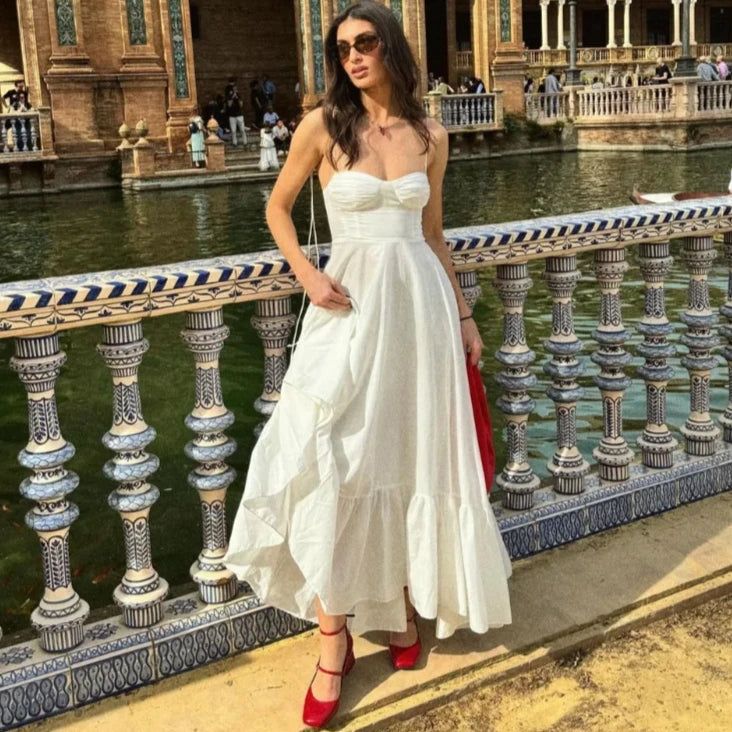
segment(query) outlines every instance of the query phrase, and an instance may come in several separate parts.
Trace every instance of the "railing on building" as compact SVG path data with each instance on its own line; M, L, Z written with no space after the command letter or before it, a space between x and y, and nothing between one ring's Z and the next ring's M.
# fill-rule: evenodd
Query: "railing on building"
M463 70L472 70L473 66L472 55L472 51L457 51L455 58L455 64L458 69Z
M602 117L631 116L638 117L664 115L672 112L672 85L648 85L616 88L596 89L584 89L577 92L576 109L575 117L579 119L583 118Z
M729 112L732 108L732 81L718 81L706 82L698 81L696 84L696 111L699 116L717 116L721 112Z
M688 420L673 426L683 443L684 463L728 450L732 439L732 402L716 424L710 413L710 373L716 364L711 350L719 343L707 279L717 254L713 235L724 231L725 260L732 276L732 203L728 197L660 206L638 206L446 231L460 285L471 308L480 296L478 270L490 268L503 309L503 343L495 355L499 367L489 369L505 392L497 403L506 420L507 457L497 476L505 508L520 512L531 510L541 478L558 496L579 496L585 492L591 465L577 448L576 409L583 396L578 355L585 346L575 334L572 297L580 279L578 254L591 257L599 298L593 362L599 367L593 379L600 393L604 434L593 452L597 477L618 486L628 481L635 456L663 482L677 458L677 438L666 423L666 387L672 373L667 361L676 351L669 338L672 328L664 305L664 281L672 265L672 248L688 267L688 308L679 316L687 330L681 341L689 351L682 361L691 381ZM219 563L226 550L225 495L235 473L225 463L237 446L224 432L235 419L224 403L217 363L228 333L222 309L243 301L255 301L253 324L264 343L264 388L256 407L267 417L277 403L286 367L286 348L295 320L291 298L301 290L279 250L255 254L189 262L161 267L0 285L0 339L15 338L15 354L9 363L27 391L29 440L18 461L30 471L19 492L36 506L26 514L26 525L39 535L46 590L30 619L48 653L62 653L80 644L89 607L74 591L69 556L70 528L80 511L69 499L79 480L66 465L75 449L63 436L54 393L65 359L59 338L67 328L100 328L98 352L109 368L114 391L111 403L112 425L101 441L114 453L103 472L118 485L107 500L123 521L127 570L113 594L126 626L143 629L159 621L168 586L154 568L148 516L160 493L150 482L159 462L147 449L157 433L143 418L137 372L148 346L143 331L145 319L186 311L182 336L195 362L195 402L187 424L194 434L184 453L198 464L188 481L200 496L205 544L197 558L200 572L192 571L204 603L224 603L238 592L234 575ZM632 329L644 338L635 351L646 361L638 372L646 387L647 424L633 447L623 428L622 399L632 380L625 370L632 356L626 346L630 333L622 321L622 281L628 267L625 246L637 246L640 274L645 284L645 312ZM544 475L535 474L527 458L527 427L534 405L536 351L543 351L543 371L552 379L546 394L554 404L557 419L556 448ZM523 314L532 285L528 261L544 260L544 279L553 299L552 321L545 344L527 342ZM732 281L720 311L727 324L719 332L730 344L723 354L732 369ZM330 247L321 247L321 267L328 260Z
M427 114L438 121L450 132L473 131L478 132L503 129L503 100L501 91L479 94L453 94L443 95L432 93L425 95L422 101L423 107Z
M538 122L544 122L565 121L569 116L569 104L570 94L566 91L554 93L531 93L525 95L525 109L527 119Z
M0 156L39 153L42 149L40 122L40 114L36 111L28 112L15 112L8 114L0 114Z

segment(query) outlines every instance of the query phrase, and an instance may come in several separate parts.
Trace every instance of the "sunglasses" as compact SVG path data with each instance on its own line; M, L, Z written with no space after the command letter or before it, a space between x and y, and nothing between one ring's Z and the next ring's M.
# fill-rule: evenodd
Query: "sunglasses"
M341 41L336 44L336 50L341 61L345 60L349 57L351 48L354 47L359 53L366 54L370 53L377 48L381 41L377 35L368 33L370 34L362 34L356 37L355 41L352 45L345 41Z

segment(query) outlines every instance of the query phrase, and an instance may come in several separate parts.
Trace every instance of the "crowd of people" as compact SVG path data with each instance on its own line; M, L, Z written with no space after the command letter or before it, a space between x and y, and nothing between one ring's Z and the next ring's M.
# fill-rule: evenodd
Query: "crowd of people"
M654 73L641 76L629 74L624 78L603 79L599 76L593 76L591 82L584 80L583 85L596 89L666 84L674 77L672 71L667 61L660 61L656 67ZM721 81L732 80L732 72L722 56L718 55L713 63L710 56L702 56L697 59L696 73L698 78L703 81ZM543 79L537 84L535 79L530 74L526 74L524 82L524 94L543 93L559 93L563 88L561 73L552 67Z
M0 106L0 113L8 114L29 112L33 110L28 90L23 79L15 80L13 87L2 95ZM26 118L17 118L15 119L6 119L4 122L6 145L11 146L17 151L31 150L31 121Z
M435 76L433 72L428 72L428 94L475 94L486 93L487 89L484 83L479 77L473 76L463 76L460 81L457 91L445 81L443 76Z
M253 118L248 125L245 121L243 100L235 77L230 77L221 95L211 96L199 115L189 121L190 138L188 143L194 167L202 167L205 163L205 130L210 118L217 121L217 134L221 140L235 147L248 147L251 135L258 136L260 153L259 167L261 171L280 168L279 158L288 154L291 138L297 123L294 119L286 121L275 110L277 87L273 80L266 75L260 79L252 79L249 84L249 100Z

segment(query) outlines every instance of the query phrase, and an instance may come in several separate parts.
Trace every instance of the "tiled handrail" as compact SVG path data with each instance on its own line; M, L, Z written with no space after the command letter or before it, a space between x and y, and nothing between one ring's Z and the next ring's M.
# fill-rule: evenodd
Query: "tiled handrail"
M300 288L287 262L277 249L257 253L183 262L154 268L101 272L0 284L0 339L60 331L86 325L115 322L132 318L162 316L185 305L191 310L300 292ZM574 214L445 230L457 268L471 269L608 247L665 240L692 234L699 235L732 230L732 197L724 197L683 202L659 206L626 206ZM321 266L328 259L329 245L321 245Z
M255 300L251 322L264 344L264 389L254 406L263 416L273 413L287 368L287 344L296 320L290 296L300 290L285 259L276 251L188 262L153 269L98 273L0 286L0 335L16 340L10 364L26 390L29 437L17 460L29 472L19 485L22 496L35 504L25 515L25 524L39 535L45 592L29 618L39 639L0 653L0 705L13 711L0 719L1 730L54 712L37 702L38 677L73 670L58 686L47 684L47 695L66 695L56 706L69 707L65 684L72 684L76 706L140 684L126 672L120 684L101 685L109 657L117 657L131 638L148 638L162 677L169 656L196 656L211 644L211 634L189 635L185 624L166 622L165 613L193 599L166 602L168 583L155 569L149 515L160 494L153 481L160 461L149 448L157 433L144 419L137 372L149 345L143 333L144 318L185 311L185 325L180 334L195 362L195 401L185 423L194 436L182 449L196 464L187 479L200 498L204 543L190 570L201 603L213 606L205 617L235 624L235 613L245 613L261 604L221 561L227 548L226 493L236 474L227 462L237 445L226 433L235 415L225 407L218 362L228 333L222 306L238 301ZM728 343L722 354L732 370L732 277L725 302L717 309L707 280L718 252L712 235L724 231L725 264L732 276L732 195L659 206L630 206L570 215L448 230L446 234L466 301L471 309L481 294L476 270L495 266L494 285L502 307L502 342L496 354L495 379L503 390L497 404L505 423L506 457L495 478L503 497L496 514L512 557L519 557L732 488L732 400L721 415L711 402L710 381L720 334ZM101 439L111 454L102 472L114 485L106 500L122 519L127 567L112 595L121 615L114 623L88 629L89 604L75 592L69 547L72 523L87 519L71 499L80 479L73 471L74 445L64 437L54 394L66 359L57 330L101 324L97 351L109 368L113 389L111 426ZM584 399L582 341L574 326L573 293L581 277L577 254L591 250L599 316L592 338L593 381L601 396L602 434L592 452L595 468L577 441L577 406ZM680 340L687 350L680 362L689 375L689 406L686 421L667 425L666 390L674 371L668 362L677 352L665 303L664 282L673 265L673 238L683 238L680 257L688 272L688 306L679 316L686 328ZM553 402L556 419L555 450L544 471L536 474L528 458L530 416L535 410L537 354L550 381L544 394ZM533 283L527 260L544 259L543 279L552 299L550 335L535 353L523 316ZM623 281L627 266L625 246L636 244L644 298L643 316L631 327L643 340L625 350L630 331L623 323ZM640 434L627 434L621 407L634 377L645 381L646 423ZM51 655L39 666L27 661L36 647ZM625 373L634 351L645 361L637 370ZM114 627L125 627L116 644L104 640ZM191 641L195 646L189 655L180 650ZM717 330L718 313L726 323Z
M551 119L553 120L566 119L568 115L568 107L570 92L566 91L551 93L529 93L525 94L525 109L527 118L534 121Z
M442 124L446 127L479 126L492 125L496 123L495 109L496 101L496 95L491 93L482 93L480 94L453 94L441 96L441 108Z

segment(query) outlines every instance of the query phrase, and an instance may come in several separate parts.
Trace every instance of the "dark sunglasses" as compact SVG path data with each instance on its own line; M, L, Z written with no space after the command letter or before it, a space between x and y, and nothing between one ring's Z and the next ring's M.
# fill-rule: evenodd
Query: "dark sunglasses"
M370 34L362 34L358 36L353 44L343 41L337 42L336 48L339 58L343 61L349 57L351 48L354 47L359 53L366 54L375 50L381 41L377 35L368 33Z

